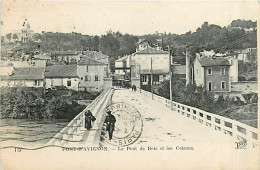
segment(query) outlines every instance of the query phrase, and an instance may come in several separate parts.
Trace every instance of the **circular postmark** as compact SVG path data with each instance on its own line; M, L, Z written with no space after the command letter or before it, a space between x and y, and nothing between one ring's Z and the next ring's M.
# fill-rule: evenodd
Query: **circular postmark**
M112 139L109 140L108 136L105 136L105 141L110 144L116 146L126 146L132 144L138 140L142 133L143 127L143 123L141 115L138 111L137 109L130 105L125 103L115 103L107 107L107 110L110 110L112 115L116 118L115 126L113 134Z

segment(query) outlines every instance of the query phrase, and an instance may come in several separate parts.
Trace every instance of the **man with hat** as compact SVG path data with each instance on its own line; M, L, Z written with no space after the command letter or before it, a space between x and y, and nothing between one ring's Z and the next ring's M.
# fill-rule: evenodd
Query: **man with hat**
M115 126L116 119L114 115L112 115L110 110L107 111L108 116L107 114L105 121L106 125L106 129L109 133L109 140L111 140L113 135L113 133Z

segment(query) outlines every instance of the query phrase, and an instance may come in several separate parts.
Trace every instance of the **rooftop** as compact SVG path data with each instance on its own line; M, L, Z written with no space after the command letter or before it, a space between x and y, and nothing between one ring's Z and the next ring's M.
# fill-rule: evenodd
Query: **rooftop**
M46 67L45 76L47 78L71 78L78 77L77 72L77 65L54 65L52 66L48 66Z
M136 52L136 54L168 54L168 52L166 51L161 50L153 48L149 48Z
M97 60L109 58L109 56L97 51L83 51L83 54L88 56L89 57Z
M105 65L105 63L98 61L85 55L83 55L81 59L78 61L78 65Z
M2 79L15 80L40 80L44 78L44 68L40 67L21 67L19 68L15 68L9 76L5 75L7 76L1 76Z
M228 60L226 58L222 57L203 57L198 60L203 67L210 66L230 66L230 64Z
M118 62L126 60L129 56L125 56L123 57L122 57L116 60L115 62Z

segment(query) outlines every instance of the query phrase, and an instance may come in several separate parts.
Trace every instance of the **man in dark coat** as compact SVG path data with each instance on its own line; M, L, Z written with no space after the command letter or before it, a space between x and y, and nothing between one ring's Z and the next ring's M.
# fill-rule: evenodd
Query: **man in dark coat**
M105 121L106 125L106 129L109 133L109 140L111 140L113 135L113 133L115 126L116 119L114 115L111 114L111 111L107 111L108 116L107 114Z
M91 120L92 122L96 120L97 119L93 116L91 111L89 109L85 114L85 128L87 128L87 130L90 130L92 126L91 125Z

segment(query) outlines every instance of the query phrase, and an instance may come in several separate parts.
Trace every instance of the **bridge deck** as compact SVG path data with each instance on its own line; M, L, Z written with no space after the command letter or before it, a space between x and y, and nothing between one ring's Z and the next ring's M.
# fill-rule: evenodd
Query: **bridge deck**
M189 119L181 114L171 110L161 103L157 101L153 100L149 97L145 96L141 93L137 92L133 92L129 90L116 90L113 95L112 101L113 103L120 102L124 102L129 104L135 107L141 114L143 118L143 132L139 139L134 145L146 145L150 146L154 145L183 146L190 146L198 149L202 147L219 146L223 143L225 145L221 147L235 148L235 141L230 136L223 134L219 131L215 131L207 126L203 126L199 123L191 119Z

